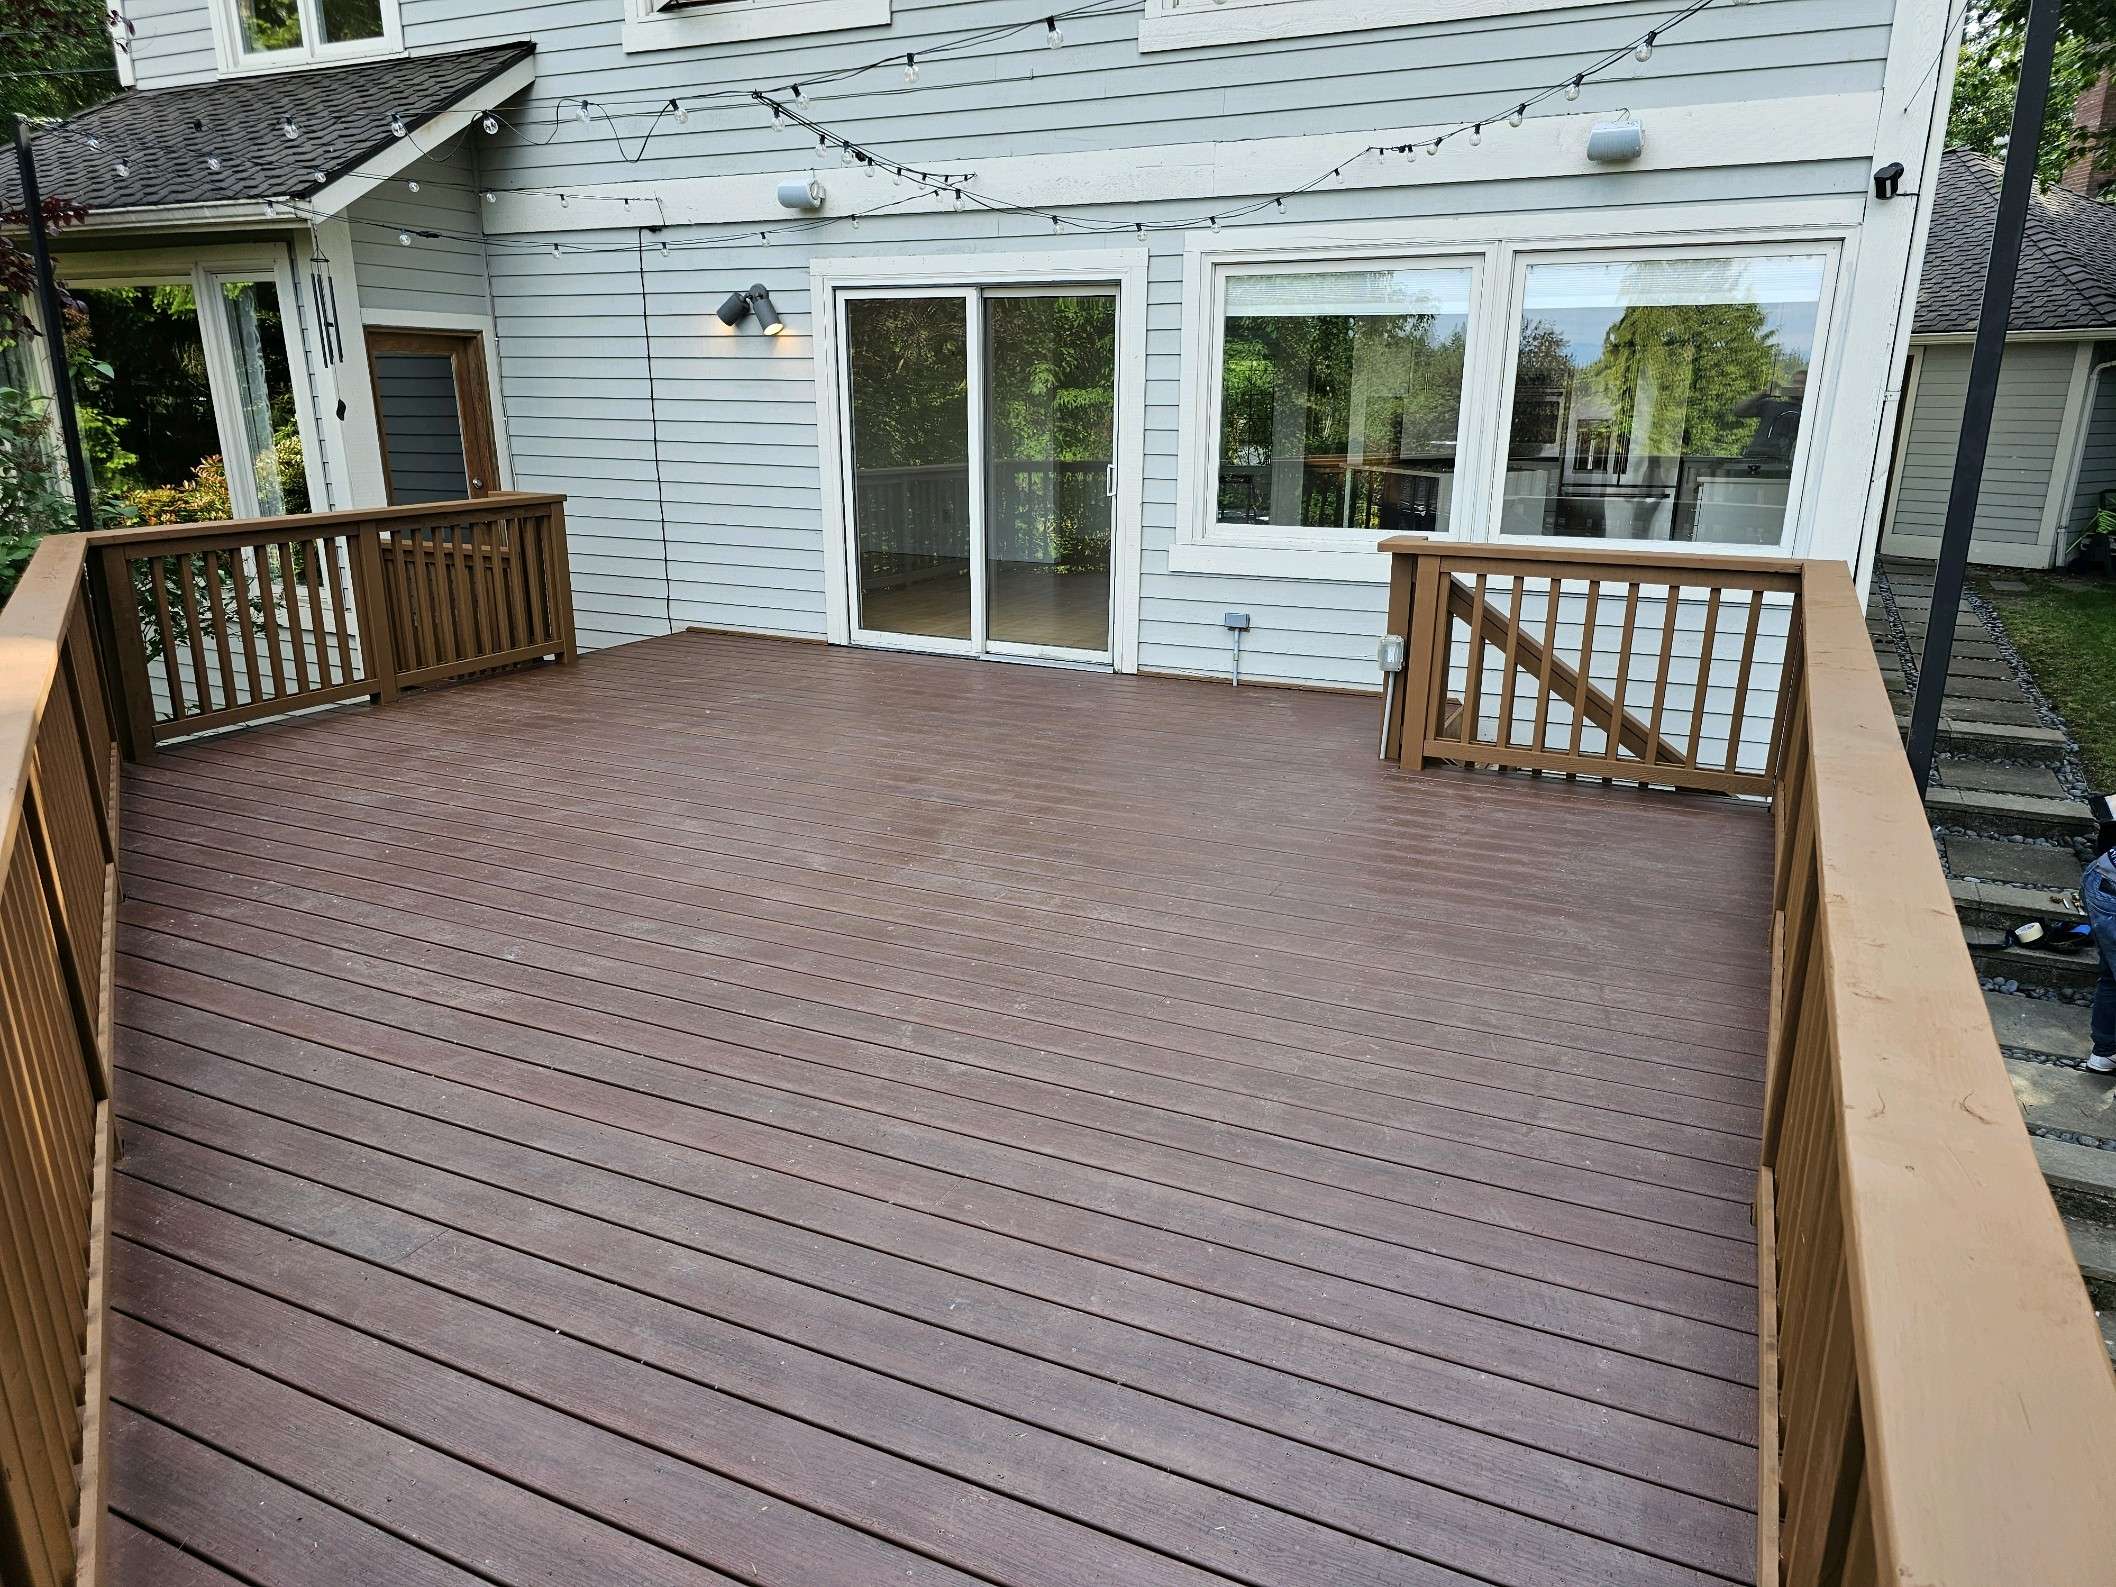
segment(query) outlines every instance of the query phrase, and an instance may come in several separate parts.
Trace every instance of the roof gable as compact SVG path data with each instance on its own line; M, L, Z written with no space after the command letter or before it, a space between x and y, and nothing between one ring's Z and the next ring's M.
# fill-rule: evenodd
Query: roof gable
M2059 187L2043 187L2030 200L2009 320L2012 331L2089 330L2116 326L2116 208ZM1956 148L1942 157L1913 330L1920 335L1974 332L1980 308L1992 234L1996 224L2002 165L1990 156Z

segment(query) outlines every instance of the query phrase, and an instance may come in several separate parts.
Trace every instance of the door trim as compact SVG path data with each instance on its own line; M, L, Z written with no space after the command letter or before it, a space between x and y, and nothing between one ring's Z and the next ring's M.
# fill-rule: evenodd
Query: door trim
M811 263L811 293L822 505L826 636L834 643L855 643L850 575L851 517L847 478L849 444L843 427L841 293L897 290L971 293L987 287L1113 285L1117 288L1117 330L1115 447L1119 486L1113 502L1111 572L1111 669L1124 674L1137 671L1142 535L1148 252L1141 249L1056 248L1037 253L820 259ZM1003 652L987 652L997 659L1020 659ZM920 642L914 648L930 650L945 648Z
M365 348L367 338L399 332L474 334L479 338L482 354L480 359L496 469L492 490L511 490L517 487L510 440L498 403L503 387L497 330L490 316L470 312L363 308L360 318L361 351L357 355L366 377L363 383L371 403L374 395L371 358ZM372 409L375 454L378 470L383 446L379 409ZM352 341L347 339L348 363L354 358ZM386 492L386 478L377 481Z

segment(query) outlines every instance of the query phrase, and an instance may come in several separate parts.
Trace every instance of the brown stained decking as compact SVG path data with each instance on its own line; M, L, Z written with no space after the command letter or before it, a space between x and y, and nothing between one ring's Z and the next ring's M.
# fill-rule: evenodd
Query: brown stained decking
M173 752L128 779L119 1044L123 1158L113 1246L111 1545L118 1583L878 1583L1643 1585L1749 1578L1755 1453L1752 1185L1765 999L1768 817L1725 800L1377 767L1370 700L681 635L406 702L296 721Z

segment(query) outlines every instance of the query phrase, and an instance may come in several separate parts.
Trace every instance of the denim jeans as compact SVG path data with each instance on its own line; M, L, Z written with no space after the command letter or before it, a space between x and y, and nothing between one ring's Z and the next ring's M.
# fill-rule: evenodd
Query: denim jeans
M2100 963L2100 974L2090 1008L2093 1053L2104 1055L2116 1054L2116 849L2090 863L2082 879L2082 896Z

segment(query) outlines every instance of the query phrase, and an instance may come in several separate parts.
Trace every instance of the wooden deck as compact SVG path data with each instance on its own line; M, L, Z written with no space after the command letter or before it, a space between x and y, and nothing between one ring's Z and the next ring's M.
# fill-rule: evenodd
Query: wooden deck
M307 718L168 753L127 778L116 1090L123 1144L112 1253L110 1564L122 1587L225 1583L1207 1584L1644 1584L1750 1580L1756 1455L1754 1187L1770 894L1768 812L1725 800L1376 766L1372 701L685 634L401 704Z

